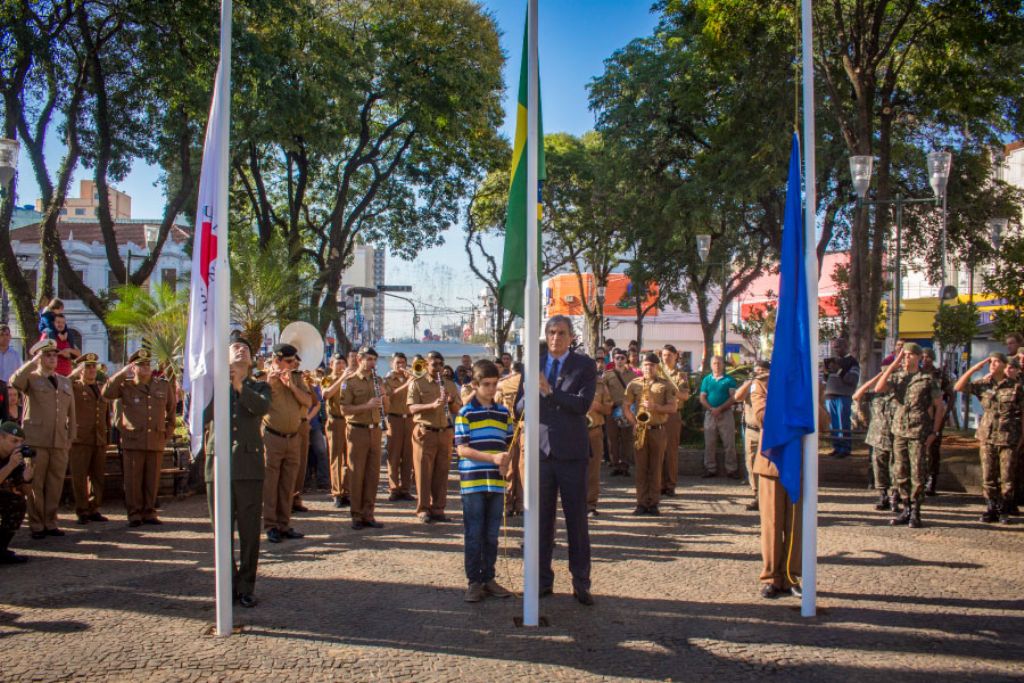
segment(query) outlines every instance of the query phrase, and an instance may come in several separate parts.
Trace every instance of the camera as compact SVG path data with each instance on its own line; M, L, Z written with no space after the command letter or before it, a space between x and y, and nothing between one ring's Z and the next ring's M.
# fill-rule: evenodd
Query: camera
M35 457L37 453L35 449L27 445L23 445L18 448L17 452L19 452L23 458L30 458Z

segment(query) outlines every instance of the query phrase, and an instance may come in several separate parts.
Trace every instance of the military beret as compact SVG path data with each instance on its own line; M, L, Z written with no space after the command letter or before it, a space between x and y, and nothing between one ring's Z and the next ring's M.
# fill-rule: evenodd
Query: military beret
M275 344L272 350L275 358L281 359L285 359L294 357L298 358L298 351L293 345L285 343Z
M903 345L903 350L905 354L922 355L922 346L912 342L908 342Z
M359 356L371 356L375 358L378 357L378 354L374 348L370 346L361 346L358 352Z
M242 334L240 330L233 330L229 336L229 346L237 344L244 344L249 350L251 354L254 351L250 343Z
M932 348L926 348L922 351L923 356L927 357L933 360L933 362L937 358L935 350Z
M1000 361L1005 364L1008 362L1007 357L1004 353L996 351L992 351L988 356L989 359L995 359Z
M86 364L97 365L99 362L97 354L93 353L85 353L80 356L75 361L75 365L84 365Z
M331 360L346 360L346 355L340 352L336 352L331 356Z
M30 349L30 353L33 357L38 353L50 351L57 351L57 345L55 340L46 338L35 343Z
M1015 356L1009 360L1008 366L1017 369L1021 369L1021 363L1019 358Z
M644 362L656 364L660 364L660 358L656 354L652 353L647 353L644 358Z
M24 433L20 425L12 421L4 421L0 426L0 431L9 435L21 438L24 438Z
M149 363L152 359L152 354L148 348L143 347L134 352L129 358L129 363Z

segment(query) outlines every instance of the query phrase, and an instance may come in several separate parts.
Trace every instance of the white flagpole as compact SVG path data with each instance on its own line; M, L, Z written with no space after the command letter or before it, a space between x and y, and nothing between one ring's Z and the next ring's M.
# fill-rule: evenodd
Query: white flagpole
M528 21L528 130L526 145L527 169L527 191L526 195L527 239L525 299L525 352L524 423L523 440L525 464L524 504L524 573L523 626L538 626L539 619L539 373L540 296L537 270L538 254L538 89L537 0L529 0Z
M220 66L222 79L216 94L219 98L218 167L219 178L215 209L217 245L213 299L214 313L214 352L222 361L214 363L214 437L217 454L215 461L215 565L216 587L216 632L218 636L229 636L232 631L232 539L230 506L231 462L228 344L230 274L228 263L228 157L230 122L232 6L232 0L221 0Z
M810 374L813 390L813 403L817 417L819 402L818 369L818 267L816 249L816 223L815 120L812 9L812 0L802 0L803 130L805 195L804 255L807 284L810 342ZM802 589L801 616L812 617L816 615L818 468L818 435L816 430L803 438L802 521Z

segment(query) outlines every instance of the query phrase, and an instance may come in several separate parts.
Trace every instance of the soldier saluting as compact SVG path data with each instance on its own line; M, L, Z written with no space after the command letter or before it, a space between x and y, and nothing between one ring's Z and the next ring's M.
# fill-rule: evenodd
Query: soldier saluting
M109 520L99 512L102 503L105 478L106 450L111 420L110 402L100 393L102 388L97 380L98 370L98 356L94 353L85 353L75 361L76 367L71 376L74 396L77 426L70 452L70 466L77 518L78 524L86 524L91 521L102 522Z
M1010 509L1014 501L1014 478L1016 466L1016 454L1024 445L1024 386L1009 378L1006 373L1008 362L1006 355L1000 352L993 352L985 359L968 369L956 382L955 390L979 397L984 410L976 435L979 442L984 496L988 507L980 519L987 524L998 520L1008 524ZM990 371L980 380L971 383L970 377L987 365Z
M158 525L162 523L156 515L155 509L160 477L160 467L165 445L173 433L175 422L176 391L171 381L153 376L150 351L143 347L130 356L128 365L110 377L102 391L103 397L109 400L121 399L121 417L119 427L124 458L123 474L127 512L130 527L137 527L144 523Z
M10 384L24 394L26 403L23 419L24 444L35 450L34 471L28 503L29 520L32 538L37 540L49 536L63 536L64 532L57 527L57 510L68 466L69 451L76 428L75 404L70 380L56 373L58 354L56 342L51 339L43 339L30 348L32 359L16 370L10 379Z
M233 577L233 594L243 607L251 608L257 605L254 591L259 553L265 465L264 443L261 428L262 418L270 408L271 390L268 383L251 378L252 352L248 342L235 331L230 338L230 377L231 475L230 500L231 520L238 531L240 563L236 564L232 551ZM215 464L213 409L211 404L203 415L206 423L205 454L205 477L209 510L212 521L214 516Z

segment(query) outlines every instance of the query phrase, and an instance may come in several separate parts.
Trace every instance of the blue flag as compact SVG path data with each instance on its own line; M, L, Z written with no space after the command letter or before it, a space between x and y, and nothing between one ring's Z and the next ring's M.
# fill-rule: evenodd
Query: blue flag
M809 321L807 272L805 266L805 246L802 207L799 138L794 132L790 160L782 238L780 287L762 440L762 452L778 469L781 483L794 503L800 499L802 466L802 436L815 432L815 417L811 365L811 331Z

